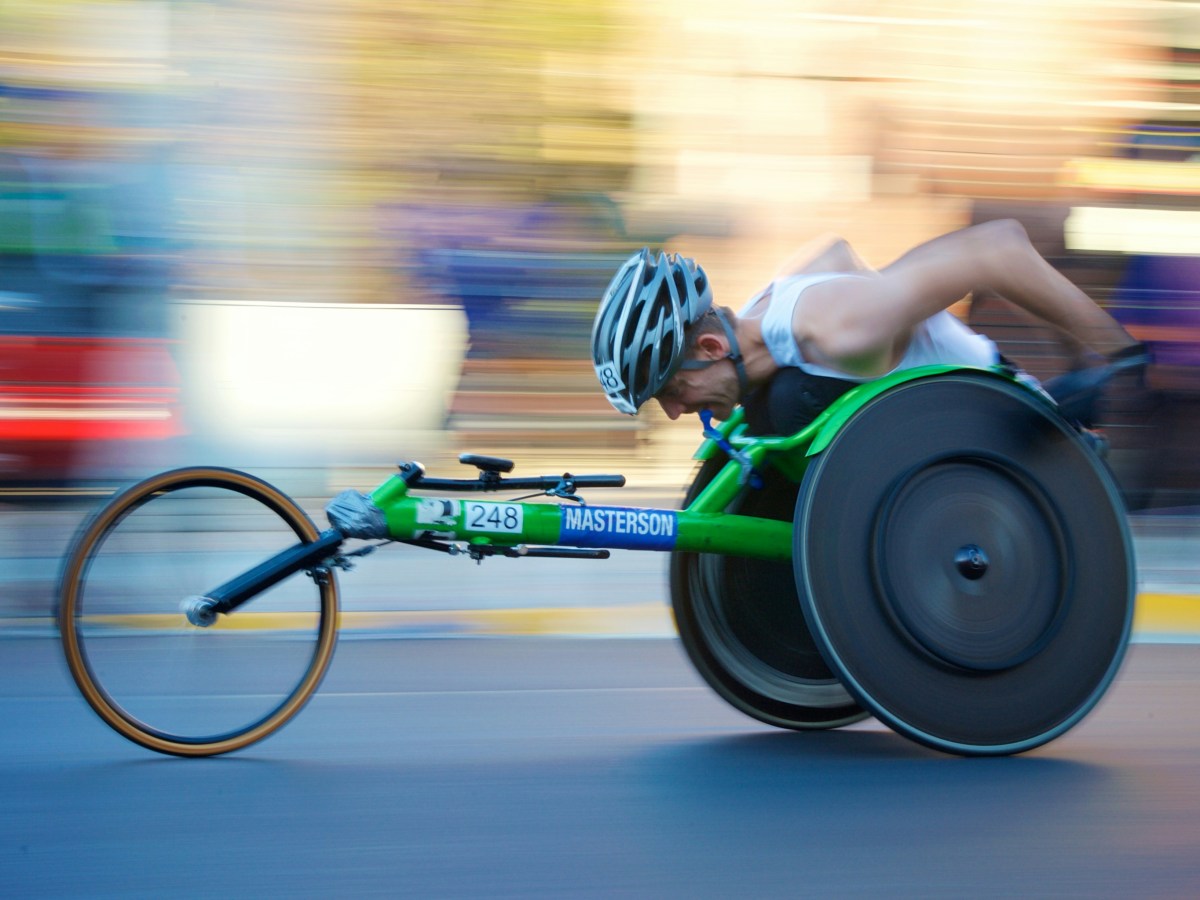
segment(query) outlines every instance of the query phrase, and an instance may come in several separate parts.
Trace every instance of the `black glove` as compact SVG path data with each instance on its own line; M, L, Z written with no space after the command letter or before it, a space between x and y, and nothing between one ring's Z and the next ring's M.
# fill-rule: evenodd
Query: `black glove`
M1107 357L1100 357L1100 364L1070 371L1045 383L1044 388L1055 400L1063 416L1088 428L1094 427L1098 420L1101 401L1113 378L1121 373L1130 376L1129 383L1139 390L1145 390L1145 372L1152 360L1148 346L1138 342Z

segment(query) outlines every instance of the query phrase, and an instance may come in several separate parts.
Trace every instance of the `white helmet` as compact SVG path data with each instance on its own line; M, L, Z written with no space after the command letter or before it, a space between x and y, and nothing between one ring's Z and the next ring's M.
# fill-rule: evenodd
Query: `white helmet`
M596 373L609 400L619 412L635 415L642 404L659 391L681 366L685 347L684 331L712 307L712 294L706 274L692 259L660 253L656 260L645 247L629 258L621 267L604 292L594 323L592 334L592 354Z

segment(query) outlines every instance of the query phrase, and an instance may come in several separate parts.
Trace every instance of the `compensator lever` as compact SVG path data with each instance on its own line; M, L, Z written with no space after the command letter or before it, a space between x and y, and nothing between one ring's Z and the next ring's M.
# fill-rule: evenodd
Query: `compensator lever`
M475 466L479 471L479 480L481 484L488 486L499 485L502 480L502 475L511 472L514 467L514 462L503 458L464 453L458 457L461 464Z

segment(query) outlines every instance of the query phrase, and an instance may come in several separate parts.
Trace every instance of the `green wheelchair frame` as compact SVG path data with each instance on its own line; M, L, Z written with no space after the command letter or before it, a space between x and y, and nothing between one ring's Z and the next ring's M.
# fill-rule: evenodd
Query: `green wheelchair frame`
M509 460L464 455L480 472L472 479L429 478L420 463L408 463L369 494L346 490L326 507L332 527L321 532L290 498L260 479L231 469L190 468L161 473L120 492L82 526L65 558L58 594L58 624L71 673L88 702L103 720L127 738L159 752L196 757L237 750L262 739L289 721L315 692L332 658L338 627L338 572L383 543L396 542L483 561L488 556L603 558L613 549L670 552L671 603L682 643L701 676L725 699L748 715L777 726L801 730L840 727L872 714L899 733L941 751L990 756L1028 750L1064 734L1094 706L1117 673L1130 632L1134 591L1133 555L1119 495L1091 436L1061 417L1047 395L1003 370L940 366L909 370L855 387L801 431L787 437L751 436L739 411L700 445L698 474L680 510L589 505L578 491L625 484L621 475L511 477ZM127 707L95 662L114 630L130 642L153 633L194 653L207 631L220 636L259 597L288 581L308 581L319 599L307 632L313 643L294 681L246 721L211 729L157 725ZM185 597L164 590L175 614L111 616L112 597L133 598L136 574L127 563L103 567L111 536L133 515L170 496L198 488L241 496L283 520L295 542L218 584L197 583ZM533 491L512 501L472 499L501 491ZM123 586L90 584L109 578Z

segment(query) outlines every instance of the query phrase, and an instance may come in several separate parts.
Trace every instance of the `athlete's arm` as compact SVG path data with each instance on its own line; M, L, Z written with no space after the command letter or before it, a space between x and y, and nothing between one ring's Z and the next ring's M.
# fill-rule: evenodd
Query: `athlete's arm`
M834 367L858 374L878 374L894 365L915 325L977 290L990 289L1097 351L1109 354L1135 343L1120 325L1036 252L1019 222L1007 220L984 223L940 237L918 246L876 273L822 283L805 290L797 305L793 326L798 342Z

